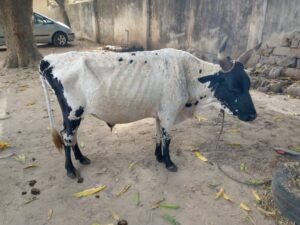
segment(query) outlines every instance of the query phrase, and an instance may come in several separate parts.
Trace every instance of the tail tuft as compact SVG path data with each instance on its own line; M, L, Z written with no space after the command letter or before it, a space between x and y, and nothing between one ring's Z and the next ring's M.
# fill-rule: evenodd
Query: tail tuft
M58 150L60 152L62 151L63 147L63 142L61 136L55 128L52 128L51 131L52 140L55 146Z

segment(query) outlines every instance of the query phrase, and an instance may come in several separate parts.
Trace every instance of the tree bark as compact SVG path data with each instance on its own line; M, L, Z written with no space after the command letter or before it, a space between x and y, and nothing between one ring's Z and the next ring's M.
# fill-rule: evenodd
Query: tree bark
M64 23L70 27L71 27L69 18L65 9L65 0L55 0L55 1L58 5L60 9L60 11L64 21Z
M0 20L2 21L7 49L7 52L3 67L11 68L20 67L35 66L42 57L40 53L38 52L33 34L32 23L32 0L0 0Z

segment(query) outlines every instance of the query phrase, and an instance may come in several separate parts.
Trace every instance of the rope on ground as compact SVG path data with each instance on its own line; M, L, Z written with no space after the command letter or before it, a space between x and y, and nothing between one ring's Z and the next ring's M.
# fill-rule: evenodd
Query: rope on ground
M240 184L252 186L257 186L266 185L271 183L271 179L270 179L263 181L255 183L250 181L242 181L238 179L233 177L225 171L223 169L218 163L214 162L213 164L227 177L232 180ZM216 142L216 149L217 153L219 151L220 143L220 139L223 132L224 126L225 114L223 109L221 109L219 114L222 118L221 126L220 131L218 134Z

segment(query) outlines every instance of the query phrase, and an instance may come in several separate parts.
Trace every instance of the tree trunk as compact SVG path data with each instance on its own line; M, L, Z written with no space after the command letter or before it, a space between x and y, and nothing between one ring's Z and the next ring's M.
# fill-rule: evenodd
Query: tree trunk
M65 24L69 26L70 27L71 27L70 23L69 18L65 9L65 0L55 0L55 1L58 5L60 9L60 12L63 18Z
M36 46L35 41L33 34L32 23L32 0L0 0L0 19L2 22L6 43L7 48L7 52L3 67L11 68L20 67L35 66L42 56L38 51Z

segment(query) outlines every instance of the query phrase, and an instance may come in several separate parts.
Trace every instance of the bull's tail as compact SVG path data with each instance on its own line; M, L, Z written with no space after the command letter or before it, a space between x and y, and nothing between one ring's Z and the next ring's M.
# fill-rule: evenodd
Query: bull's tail
M53 113L52 115L51 107L49 99L49 95L47 85L45 79L44 73L47 68L45 68L42 64L46 61L42 61L40 67L40 78L42 85L46 101L48 114L50 124L50 128L52 139L53 142L56 148L61 152L63 147L63 143L62 138L58 131L54 128Z

